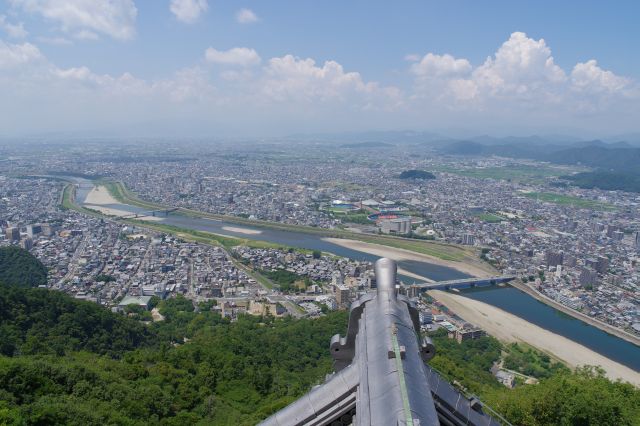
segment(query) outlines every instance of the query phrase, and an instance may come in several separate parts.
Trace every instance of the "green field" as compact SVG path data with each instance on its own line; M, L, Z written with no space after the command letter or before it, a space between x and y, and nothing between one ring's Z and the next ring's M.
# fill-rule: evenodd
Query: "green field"
M463 176L484 179L488 179L505 180L524 183L542 183L550 178L562 176L574 171L574 169L563 167L555 167L542 164L538 166L524 165L515 165L500 167L474 168L459 168L448 166L442 166L434 168L437 170Z
M352 210L346 210L342 208L332 206L325 209L323 211L333 214L337 218L338 218L344 223L349 223L365 225L370 225L374 223L368 219L368 214L364 213L362 209Z
M488 223L498 223L503 221L507 219L503 217L492 213L481 213L483 214L478 214L477 217L481 220Z
M580 208L603 211L611 211L616 210L615 206L610 204L597 201L580 198L578 197L555 193L541 192L525 192L521 194L529 198L535 199L542 202L547 202L562 205L566 205Z
M74 202L73 201L74 192L75 192L73 185L69 184L64 187L61 206L63 209L72 210L76 207Z

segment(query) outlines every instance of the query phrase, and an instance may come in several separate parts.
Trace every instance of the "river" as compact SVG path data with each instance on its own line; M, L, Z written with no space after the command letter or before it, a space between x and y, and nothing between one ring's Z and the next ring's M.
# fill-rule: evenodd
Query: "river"
M558 311L547 305L512 287L494 287L488 289L464 291L459 294L490 304L539 326L583 345L611 359L640 372L640 347L603 331ZM339 246L323 240L320 235L247 226L212 219L196 218L175 214L160 219L161 223L228 236L273 242L289 246L329 252L356 260L375 261L379 257L355 250ZM399 267L413 273L438 281L464 278L469 276L451 268L418 261L403 261L398 263ZM76 179L79 184L76 194L76 203L83 204L89 191L94 187L90 181ZM136 206L118 203L104 206L134 213L142 212L146 210ZM224 228L248 229L257 233L248 234ZM414 279L400 276L406 283L412 283Z

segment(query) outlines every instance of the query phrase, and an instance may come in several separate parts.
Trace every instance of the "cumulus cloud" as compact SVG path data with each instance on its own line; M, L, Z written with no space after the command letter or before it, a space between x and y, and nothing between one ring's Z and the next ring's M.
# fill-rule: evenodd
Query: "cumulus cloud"
M243 8L237 12L236 17L237 22L243 24L248 24L253 23L258 21L259 19L257 16L251 9Z
M474 68L467 59L457 59L450 55L439 55L428 53L409 67L409 72L414 75L415 99L436 99L449 107L503 110L510 108L536 109L541 110L554 106L570 109L586 110L585 104L601 102L597 95L606 94L610 96L623 95L630 85L630 81L600 68L595 60L577 64L569 75L556 64L549 47L543 39L536 40L521 32L514 32L498 49L494 55L490 56L480 65ZM583 95L589 93L591 97L575 98L578 92Z
M229 65L243 66L245 67L260 64L261 59L257 52L253 49L242 47L236 47L225 51L221 51L211 47L205 50L205 58L207 62L218 64Z
M208 4L207 0L171 0L170 10L178 20L184 23L189 24L196 22L202 14L208 10Z
M0 15L0 29L6 33L10 38L24 38L28 36L28 32L26 31L22 22L15 24L8 22L5 15Z
M357 72L346 72L340 63L333 61L327 61L321 66L316 65L315 61L311 58L303 59L288 55L281 57L272 58L264 69L265 75L260 84L261 91L266 97L275 101L300 101L305 103L338 101L350 103L351 107L357 109L393 109L401 103L400 91L396 88L390 87L381 88L377 83L364 81L361 75Z
M327 61L320 67L316 66L315 61L309 58L305 59L296 58L292 55L287 55L282 57L272 58L265 70L267 75L263 89L264 93L276 100L284 100L295 99L308 101L315 99L326 100L332 98L343 98L348 91L356 91L365 92L373 88L363 82L359 72L345 72L342 66L334 61Z
M546 95L557 84L566 81L566 75L562 69L554 63L554 59L551 55L551 51L543 39L537 40L531 39L523 32L514 32L510 37L498 50L494 57L487 58L484 64L473 71L473 81L479 89L487 91L493 95L517 95L521 96L532 95Z
M131 39L135 34L135 23L137 11L133 0L105 0L101 1L91 0L8 0L14 7L20 8L29 13L39 15L59 26L61 31L72 34L85 35L89 33L96 34L104 34L116 39L123 40Z
M464 59L457 59L448 54L442 55L436 55L429 53L418 61L417 60L416 56L409 56L406 60L416 60L417 62L410 67L410 72L417 76L422 78L445 77L468 74L472 68L468 60Z
M584 63L580 63L576 64L571 73L571 82L574 89L580 91L599 93L624 93L629 87L631 83L630 79L624 77L616 76L613 72L604 70L598 66L597 61L592 59Z
M237 129L255 128L257 133L270 126L280 133L295 128L304 132L312 126L319 130L330 125L344 129L365 128L386 126L407 127L478 125L508 126L557 123L582 128L586 126L615 128L619 124L636 124L640 118L640 93L637 82L604 69L594 59L579 63L567 72L557 65L546 42L528 37L523 33L514 33L486 60L474 65L467 59L447 54L429 53L407 57L407 74L414 82L405 89L368 80L360 73L334 60L321 62L288 54L263 60L255 50L247 47L235 47L228 50L207 49L199 65L185 67L161 79L144 79L130 73L104 74L85 66L60 67L49 61L35 45L27 42L0 41L0 109L9 113L0 114L0 129L31 129L34 123L46 129L73 128L75 123L95 123L119 127L119 123L148 123L152 120L169 127L183 123L200 123L201 129L215 129L213 122L223 127L234 121ZM65 37L78 37L80 32L104 35L94 28L77 26L66 30ZM68 43L67 38L48 40L52 43ZM256 125L247 126L246 119Z

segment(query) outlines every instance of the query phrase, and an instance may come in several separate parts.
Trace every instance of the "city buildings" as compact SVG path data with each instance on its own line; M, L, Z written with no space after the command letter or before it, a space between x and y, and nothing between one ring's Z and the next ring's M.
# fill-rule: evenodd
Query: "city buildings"
M638 314L638 292L640 288L640 194L554 185L558 176L572 170L525 160L442 155L428 145L419 150L399 144L389 148L352 149L330 144L306 144L303 149L291 149L291 141L273 141L248 145L221 142L214 145L185 142L172 158L162 155L166 147L152 143L96 147L93 156L68 156L69 149L17 147L6 154L13 159L0 164L0 244L18 244L28 247L50 267L53 287L109 304L127 294L151 294L161 281L169 298L180 292L191 298L236 297L260 297L265 290L251 277L236 268L227 250L197 247L168 238L158 243L158 233L135 229L143 238L123 238L123 226L59 209L62 182L40 178L18 179L9 176L43 174L51 170L68 171L82 175L99 175L118 180L143 199L157 203L246 218L329 229L344 229L367 233L389 232L401 236L468 245L501 272L517 275L548 296L597 319L634 333L640 321ZM294 297L326 297L326 307L336 302L337 295L330 286L337 267L352 296L373 284L364 264L353 261L351 270L344 264L323 258L316 262L295 256L286 261L286 254L261 253L242 250L252 268L283 267L312 282ZM409 169L434 171L437 179L418 181L397 179L401 171ZM568 202L550 203L534 194L558 193ZM96 282L94 278L102 270L116 277L116 282ZM376 218L395 216L389 223L376 224ZM350 208L335 210L337 199Z

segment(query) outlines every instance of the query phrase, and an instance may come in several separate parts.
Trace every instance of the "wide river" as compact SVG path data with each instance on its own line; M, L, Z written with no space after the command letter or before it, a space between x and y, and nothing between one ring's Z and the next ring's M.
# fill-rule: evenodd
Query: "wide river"
M497 307L550 331L581 344L611 359L640 372L640 347L614 336L610 335L599 329L560 312L549 306L512 287L496 287L488 289L465 291L460 294ZM210 232L227 236L274 242L289 246L329 252L356 260L376 261L378 257L370 254L339 246L323 240L321 236L309 234L240 225L212 219L188 217L171 213L168 217L161 218L161 222L183 228ZM469 276L454 269L419 261L399 261L399 267L411 272L437 281L464 278ZM75 194L77 203L83 204L88 193L94 187L89 180L73 179L80 184ZM118 203L106 206L116 209L136 213L146 210L136 206ZM250 234L233 230L233 228L247 229L256 232ZM415 279L402 277L406 283L412 283Z

